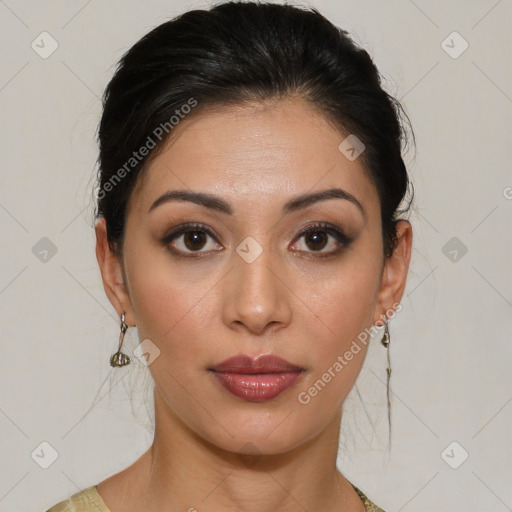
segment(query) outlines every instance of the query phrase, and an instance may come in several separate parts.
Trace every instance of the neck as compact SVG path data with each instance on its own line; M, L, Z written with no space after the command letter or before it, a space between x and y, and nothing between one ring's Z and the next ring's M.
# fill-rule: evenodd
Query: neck
M284 453L274 454L260 454L254 445L247 444L243 453L236 453L219 448L195 433L176 416L155 387L155 437L151 448L129 468L124 481L126 504L121 510L163 511L168 510L244 512L293 512L305 510L312 512L341 511L364 512L364 506L352 487L336 468L341 411L324 430L304 443Z

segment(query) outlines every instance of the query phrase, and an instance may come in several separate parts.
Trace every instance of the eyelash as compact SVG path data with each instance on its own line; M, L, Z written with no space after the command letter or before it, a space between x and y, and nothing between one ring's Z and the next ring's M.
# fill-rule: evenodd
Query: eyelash
M327 233L335 238L341 246L335 250L325 253L311 251L305 253L314 255L306 257L323 258L333 256L337 254L347 247L353 242L353 238L349 237L340 229L329 223L323 222L319 222L309 226L300 233L296 239L297 241L308 234L314 232L322 231ZM187 253L171 247L169 244L180 236L189 232L199 231L207 233L211 237L215 239L219 238L217 234L210 228L200 223L188 223L181 226L164 236L161 242L172 254L178 257L189 258L200 258L204 254L209 254L206 252L198 251L194 251ZM299 253L304 251L295 251Z

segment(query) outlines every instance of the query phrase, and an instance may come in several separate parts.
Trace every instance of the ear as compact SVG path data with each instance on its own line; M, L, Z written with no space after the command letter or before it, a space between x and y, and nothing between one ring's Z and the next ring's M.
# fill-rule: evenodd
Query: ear
M122 312L125 312L126 320L127 325L135 325L135 321L132 307L128 291L125 285L123 271L121 262L119 258L111 249L108 243L107 234L106 222L104 218L100 218L96 224L95 230L96 234L96 255L101 273L104 289L109 300L116 310L120 319Z
M385 312L394 309L392 304L398 304L402 298L405 287L410 260L412 244L412 228L410 223L405 220L401 220L396 224L397 234L397 245L392 255L386 259L383 270L377 306L374 315L373 322L375 325L379 321L381 326Z

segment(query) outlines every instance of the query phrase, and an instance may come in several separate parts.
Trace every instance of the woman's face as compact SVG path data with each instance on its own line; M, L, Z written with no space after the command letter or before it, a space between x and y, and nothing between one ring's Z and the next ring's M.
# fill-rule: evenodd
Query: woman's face
M208 441L227 450L240 451L249 442L261 453L282 453L316 436L339 416L341 406L361 368L367 346L359 341L360 351L349 360L344 356L359 336L402 296L409 254L384 262L379 199L375 188L365 172L360 158L350 159L338 149L345 136L302 100L294 98L263 107L259 105L225 108L185 120L173 130L173 139L148 167L146 175L134 191L127 212L123 250L124 286L112 284L110 296L119 313L126 310L128 321L137 324L140 341L149 339L150 369L157 391L163 396L171 417ZM227 390L212 369L228 358L244 354L252 358L265 354L277 355L301 369L291 386L274 396L248 393L245 399ZM205 194L211 198L201 204L187 200L165 199L165 194L176 191ZM243 386L274 379L253 374L237 380ZM314 194L336 188L329 198L315 200ZM309 235L303 231L318 224ZM274 380L286 379L289 373Z

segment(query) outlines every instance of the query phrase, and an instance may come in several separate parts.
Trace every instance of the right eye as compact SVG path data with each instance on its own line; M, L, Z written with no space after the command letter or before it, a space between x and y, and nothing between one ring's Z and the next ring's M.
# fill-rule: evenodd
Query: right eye
M163 245L168 247L170 251L178 256L191 257L198 257L198 255L213 250L218 251L224 248L215 241L216 235L209 227L196 223L191 223L180 226L165 236L162 241ZM207 250L203 250L208 244L208 238L211 238L210 246Z

